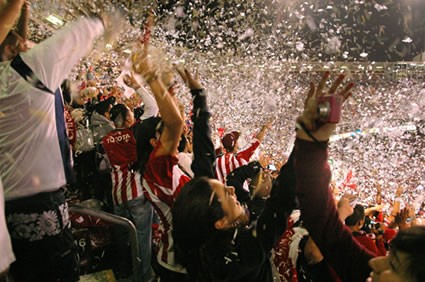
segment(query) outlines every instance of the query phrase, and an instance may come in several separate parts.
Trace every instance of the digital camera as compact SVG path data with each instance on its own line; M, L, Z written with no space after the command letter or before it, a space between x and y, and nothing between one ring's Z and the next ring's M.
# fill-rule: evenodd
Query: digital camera
M323 96L318 99L317 111L320 121L324 122L325 123L337 123L340 121L343 101L341 96L337 95L332 95L328 96Z

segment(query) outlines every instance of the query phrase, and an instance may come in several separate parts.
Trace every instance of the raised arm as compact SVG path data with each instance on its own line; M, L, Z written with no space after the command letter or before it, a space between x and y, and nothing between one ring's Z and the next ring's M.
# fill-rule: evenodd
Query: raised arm
M0 7L0 45L6 37L8 33L13 26L15 22L19 16L21 11L21 9L25 1L23 0L7 0L6 3L1 6Z
M250 179L254 179L255 176L260 173L261 169L262 169L261 165L257 162L252 162L245 165L241 166L233 170L226 178L226 185L235 187L235 191L238 201L243 204L248 204L251 199L250 191L245 190L243 187L246 180Z
M258 139L261 143L264 139L265 135L268 129L269 130L271 128L272 122L270 121L266 123L262 126L262 127L259 133L256 135L256 139Z
M183 119L173 97L168 92L160 78L160 71L155 63L151 61L149 54L149 42L145 42L143 49L132 55L133 66L133 70L137 73L141 74L151 89L159 109L164 126L163 130L160 137L160 141L162 145L156 152L156 156L167 155L176 155L178 146L183 128Z
M21 36L24 41L28 40L28 29L30 14L30 5L28 1L25 1L22 7L21 15L17 24L17 33Z
M327 72L323 77L317 89L311 84L309 93L303 114L297 120L297 138L295 146L295 172L297 181L296 185L297 197L299 202L303 223L318 246L325 258L332 266L343 281L365 281L371 270L367 262L374 256L357 243L349 230L340 220L329 185L331 173L328 163L327 154L328 140L336 127L336 123L330 123L319 118L318 111L318 102L324 95L324 87L329 76ZM350 95L350 90L354 84L348 84L340 94L334 94L345 76L339 76L326 95L340 95L335 99L340 99L340 106Z
M93 45L93 41L104 32L104 28L102 22L99 18L82 18L69 24L65 27L58 31L52 36L21 55L24 62L31 68L34 73L43 84L53 92L60 86L62 82L75 65L81 58L89 53Z
M400 210L402 199L401 197L404 189L402 185L399 185L397 188L395 195L395 196L392 209L389 217L389 221L393 221L398 213L400 212Z
M270 121L265 124L262 127L260 131L251 142L251 144L242 150L237 153L238 157L248 162L255 151L260 145L260 144L263 140L268 129L272 128L271 127L272 122Z
M208 109L205 92L200 82L198 73L194 76L186 69L182 70L176 66L176 69L181 77L190 90L193 101L192 120L194 125L193 128L193 148L194 158L191 167L196 177L204 176L210 178L215 178L214 169L214 162L216 158L215 154L214 145L211 138L211 129L209 124L209 120L211 115Z
M140 85L134 76L132 72L131 75L128 74L124 76L124 80L123 80L126 85L134 89L139 96L142 100L144 104L144 111L141 117L140 116L140 120L144 120L151 117L159 115L158 114L159 110L154 97L150 94L144 86Z
M296 181L294 167L294 153L292 152L286 164L282 166L279 175L274 182L272 188L270 196L266 201L264 209L259 218L256 228L259 240L263 245L263 247L268 253L286 229L288 220L288 218L296 206L295 195Z

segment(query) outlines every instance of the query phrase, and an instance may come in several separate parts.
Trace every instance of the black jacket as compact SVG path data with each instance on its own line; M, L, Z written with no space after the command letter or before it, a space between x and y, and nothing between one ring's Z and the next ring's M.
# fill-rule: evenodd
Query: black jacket
M249 228L243 227L229 231L226 235L220 234L218 238L214 238L206 244L201 252L201 258L203 261L203 267L207 272L208 281L260 281L262 282L273 281L272 270L270 260L271 249L285 230L287 226L287 221L289 216L296 205L295 198L295 176L292 155L286 165L282 167L279 175L273 185L271 196L266 200L264 208L256 223ZM227 235L227 239L222 237Z

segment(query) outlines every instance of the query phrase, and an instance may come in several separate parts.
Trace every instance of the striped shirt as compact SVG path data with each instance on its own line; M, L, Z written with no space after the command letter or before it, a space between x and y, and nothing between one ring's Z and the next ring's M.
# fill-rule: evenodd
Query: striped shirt
M158 255L158 262L164 267L172 271L177 272L186 273L185 269L181 266L176 264L174 257L174 245L172 235L172 221L171 208L177 196L183 187L190 179L178 166L178 160L177 156L167 155L156 157L155 153L161 145L160 142L151 154L143 176L143 183L144 193L147 199L151 202L157 213L161 221L160 230L161 235L160 248Z
M136 145L136 141L132 130L128 128L126 129L116 129L107 134L102 140L103 147L109 159L112 169L111 173L112 183L112 196L114 205L118 205L139 197L143 195L140 177L140 173L132 169L132 165L137 161Z
M250 145L244 150L240 151L236 154L228 152L221 156L216 159L216 175L217 179L223 183L225 183L227 175L231 173L235 169L248 163L251 157L260 144L260 141L256 139L253 139Z

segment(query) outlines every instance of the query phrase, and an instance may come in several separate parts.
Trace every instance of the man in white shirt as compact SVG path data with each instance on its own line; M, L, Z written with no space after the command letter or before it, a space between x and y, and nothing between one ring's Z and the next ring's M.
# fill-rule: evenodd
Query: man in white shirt
M63 188L72 176L69 146L65 127L62 96L59 87L77 62L91 50L94 40L105 32L106 17L102 18L82 18L58 31L51 37L25 53L21 53L20 44L6 46L9 51L9 61L0 62L0 110L2 114L0 120L0 175L3 180L7 223L17 261L11 265L10 272L16 281L77 281L79 277L77 250L71 233L68 211Z

